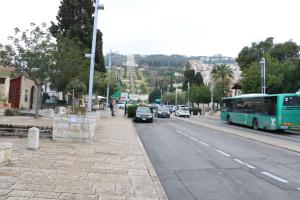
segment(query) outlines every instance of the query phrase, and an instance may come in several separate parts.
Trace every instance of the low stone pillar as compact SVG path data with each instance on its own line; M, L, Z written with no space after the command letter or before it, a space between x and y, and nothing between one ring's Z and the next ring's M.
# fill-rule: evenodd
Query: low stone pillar
M12 160L12 143L0 143L0 166L4 165L8 163Z
M28 141L27 148L30 149L37 150L39 146L39 129L35 127L33 127L29 129L28 136Z

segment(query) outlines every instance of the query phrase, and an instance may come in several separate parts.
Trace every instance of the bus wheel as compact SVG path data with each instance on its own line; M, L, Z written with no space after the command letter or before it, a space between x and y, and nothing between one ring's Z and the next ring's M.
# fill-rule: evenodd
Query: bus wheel
M258 130L259 128L259 124L257 119L255 119L254 118L253 123L252 125L254 130Z
M231 118L228 114L227 118L227 122L228 124L232 124Z

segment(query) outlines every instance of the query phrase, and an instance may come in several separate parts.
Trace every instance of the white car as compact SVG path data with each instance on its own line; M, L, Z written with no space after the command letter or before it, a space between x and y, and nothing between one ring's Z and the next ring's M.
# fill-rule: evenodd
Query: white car
M187 107L179 107L179 109L175 111L175 116L182 117L182 116L185 117L190 117L190 115L189 108Z
M125 105L125 103L119 103L117 104L119 109L124 109Z

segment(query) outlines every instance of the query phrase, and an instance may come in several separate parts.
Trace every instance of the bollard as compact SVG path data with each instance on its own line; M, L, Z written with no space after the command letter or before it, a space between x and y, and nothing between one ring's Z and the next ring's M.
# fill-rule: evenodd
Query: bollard
M39 129L35 127L33 127L29 129L28 136L28 141L27 148L30 149L37 150L39 146Z

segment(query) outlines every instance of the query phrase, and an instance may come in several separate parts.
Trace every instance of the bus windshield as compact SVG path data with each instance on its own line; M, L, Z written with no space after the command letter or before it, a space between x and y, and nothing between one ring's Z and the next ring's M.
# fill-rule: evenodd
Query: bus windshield
M300 106L300 97L298 96L286 96L284 99L283 105L286 106Z

